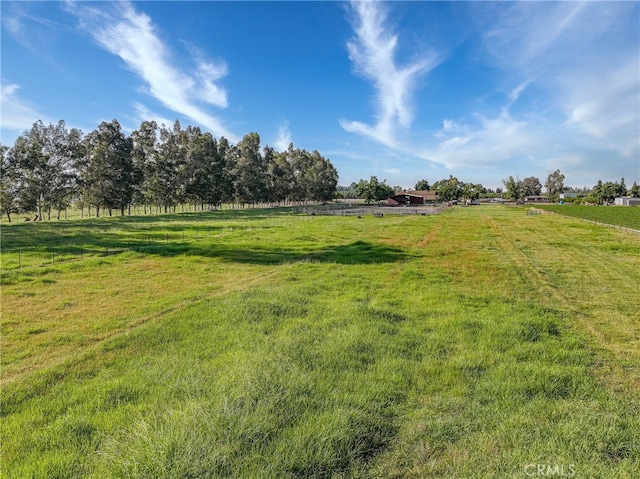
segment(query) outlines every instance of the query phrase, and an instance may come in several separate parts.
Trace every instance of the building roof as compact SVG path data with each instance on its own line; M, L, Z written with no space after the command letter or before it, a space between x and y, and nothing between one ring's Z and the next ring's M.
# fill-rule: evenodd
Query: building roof
M431 190L427 190L429 191L407 191L409 192L403 191L397 192L393 195L391 196L414 196L421 197L428 200L435 200L436 198L436 192Z

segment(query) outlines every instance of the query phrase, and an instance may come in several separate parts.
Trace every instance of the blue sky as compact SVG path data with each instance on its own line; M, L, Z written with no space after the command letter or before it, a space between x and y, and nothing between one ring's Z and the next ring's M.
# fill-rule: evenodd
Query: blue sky
M640 2L164 2L2 2L1 75L2 86L1 141L9 145L39 118L46 123L60 120L87 133L104 120L117 119L128 133L145 120L196 126L234 141L253 131L260 133L262 144L285 150L289 142L332 159L344 184L374 175L392 185L411 187L422 177L432 182L454 175L463 181L496 188L509 176L537 176L543 184L548 174L560 168L570 186L592 186L598 181L640 181Z

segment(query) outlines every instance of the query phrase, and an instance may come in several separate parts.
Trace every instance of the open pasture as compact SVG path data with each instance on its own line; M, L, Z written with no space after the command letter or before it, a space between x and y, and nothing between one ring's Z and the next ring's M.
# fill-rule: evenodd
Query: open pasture
M526 211L494 206L468 213L435 216L331 217L293 215L285 210L260 210L8 225L2 226L2 356L1 451L2 477L317 478L528 477L538 469L581 477L640 477L640 294L640 236L557 215L526 215ZM17 265L16 249L56 245L64 239L70 249L81 245L92 254L36 267ZM105 236L120 248L103 255Z

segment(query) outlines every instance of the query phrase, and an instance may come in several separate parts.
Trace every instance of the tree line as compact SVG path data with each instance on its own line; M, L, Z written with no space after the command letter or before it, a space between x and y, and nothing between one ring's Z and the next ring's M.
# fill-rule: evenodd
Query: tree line
M483 185L470 182L464 182L452 175L447 178L437 181L432 184L426 179L420 179L413 188L406 191L434 191L439 201L445 202L456 201L464 198L472 201L480 198L498 196L518 202L522 202L526 196L541 196L544 187L550 201L558 201L560 193L575 193L580 197L580 201L595 204L605 204L613 202L614 198L627 195L640 198L640 186L634 181L632 188L627 189L624 178L618 183L609 181L604 183L600 180L593 188L573 188L564 185L565 176L558 169L547 176L544 186L538 178L531 176L522 180L510 176L502 181L505 188L487 189ZM376 176L371 176L369 180L361 179L358 183L354 182L347 186L337 186L337 193L344 198L363 198L368 204L381 201L404 189L398 186L389 186L385 180L379 181Z
M142 207L145 213L153 207L166 211L186 203L202 208L216 208L225 203L234 203L242 206L260 204L284 204L310 201L321 202L333 199L339 176L331 162L316 151L310 152L290 145L286 151L280 152L269 146L261 147L259 135L254 132L247 134L235 146L223 137L217 139L197 127L189 126L184 130L177 120L171 128L152 121L143 121L139 129L126 136L117 120L102 123L93 131L85 135L78 129L68 129L62 119L56 124L46 125L39 121L17 138L13 147L0 145L1 158L0 211L11 222L11 214L36 211L38 221L46 214L50 220L52 210L63 211L73 205L90 214L93 207L96 216L115 210L123 215L134 206Z
M628 190L623 177L619 183L610 181L603 183L600 179L592 189L577 189L568 187L564 185L565 175L560 172L560 170L556 170L548 175L544 186L548 194L549 200L554 202L558 200L560 194L570 192L579 194L583 202L594 204L605 204L613 202L616 197L627 196L640 197L640 186L635 182ZM526 196L541 195L542 189L542 185L537 177L528 177L523 180L515 179L511 176L503 181L506 189L506 193L508 197L517 201L522 201Z
M447 202L464 198L475 200L486 194L489 191L480 184L466 183L459 180L451 174L448 179L444 179L437 181L430 185L427 179L420 179L412 190L410 187L408 191L427 191L431 190L435 192L439 201ZM381 182L376 176L371 176L369 180L362 179L357 183L353 182L350 186L340 186L336 189L345 197L355 197L364 199L367 204L384 200L400 191L405 191L399 186L391 186L386 183L386 179Z

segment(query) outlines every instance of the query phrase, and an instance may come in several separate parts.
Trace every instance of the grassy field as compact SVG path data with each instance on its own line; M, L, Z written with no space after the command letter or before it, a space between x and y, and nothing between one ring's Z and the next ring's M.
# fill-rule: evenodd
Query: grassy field
M539 205L538 208L564 215L575 217L611 225L626 227L640 231L640 208L634 207L591 206L585 205Z
M640 478L640 235L556 215L527 215L527 210L493 206L463 209L441 216L329 217L292 215L285 210L199 213L2 226L2 348L1 457L2 477L177 478L227 477L258 478L333 478L514 477L551 476ZM17 249L26 248L52 249L55 244L92 251L38 267L17 266ZM111 254L103 255L105 235L112 242Z

